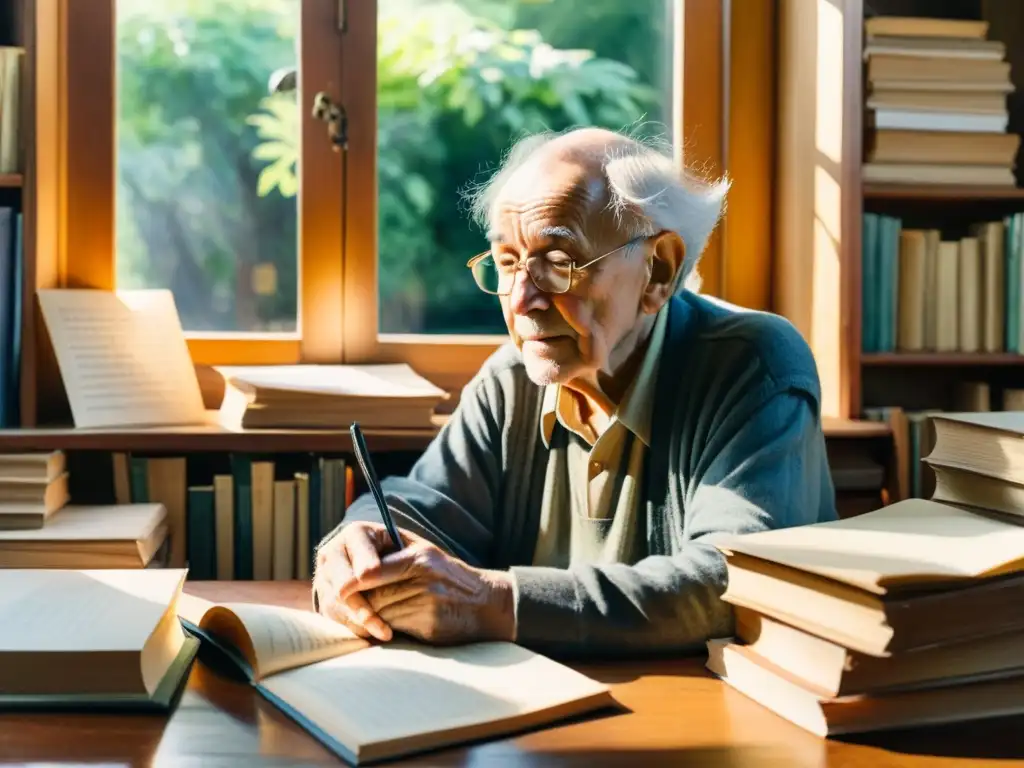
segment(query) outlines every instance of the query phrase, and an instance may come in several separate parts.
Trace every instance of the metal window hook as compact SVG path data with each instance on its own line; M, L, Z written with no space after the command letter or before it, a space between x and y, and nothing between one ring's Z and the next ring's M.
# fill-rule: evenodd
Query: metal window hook
M327 123L328 135L332 143L332 147L336 152L347 148L348 135L347 130L347 117L342 107L334 102L327 93L320 91L314 96L311 115L315 118ZM287 67L276 70L269 78L268 89L270 93L294 93L298 90L297 73L295 67Z

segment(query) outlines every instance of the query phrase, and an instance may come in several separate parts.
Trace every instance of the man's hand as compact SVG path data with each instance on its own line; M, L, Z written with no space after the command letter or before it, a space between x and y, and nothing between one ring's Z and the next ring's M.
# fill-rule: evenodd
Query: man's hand
M511 577L508 573L475 568L450 555L413 533L402 530L404 550L380 556L391 548L385 527L378 524L361 522L348 525L320 551L316 583L322 613L342 622L362 636L370 635L386 641L394 630L433 644L450 644L483 640L514 640L514 603Z

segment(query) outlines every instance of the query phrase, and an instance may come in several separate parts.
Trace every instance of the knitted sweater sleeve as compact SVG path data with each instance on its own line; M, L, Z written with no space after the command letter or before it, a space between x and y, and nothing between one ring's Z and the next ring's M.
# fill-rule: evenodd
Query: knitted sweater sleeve
M518 643L560 655L633 655L654 652L684 652L700 646L710 637L729 635L732 630L732 610L719 599L726 585L725 559L713 545L716 535L740 533L811 522L834 508L834 495L826 461L824 441L814 400L799 389L781 388L762 396L755 408L737 409L715 428L697 451L674 449L672 472L690 477L685 483L682 515L665 515L684 521L683 529L667 532L674 543L671 555L650 556L634 564L586 565L560 569L526 566L512 568L518 584L517 609Z

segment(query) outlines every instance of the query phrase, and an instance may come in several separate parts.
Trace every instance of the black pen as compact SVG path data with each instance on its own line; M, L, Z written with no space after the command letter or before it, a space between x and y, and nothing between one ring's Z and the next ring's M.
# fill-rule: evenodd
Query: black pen
M385 500L382 489L371 461L363 435L357 422L353 422L349 428L356 457L376 503L384 524L391 538L394 550L399 550L403 548L402 540Z

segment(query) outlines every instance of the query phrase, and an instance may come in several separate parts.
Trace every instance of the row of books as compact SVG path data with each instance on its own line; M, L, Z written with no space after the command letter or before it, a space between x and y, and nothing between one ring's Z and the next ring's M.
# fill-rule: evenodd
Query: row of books
M1007 95L1014 90L1004 42L989 39L989 22L976 20L876 16L865 20L865 136L863 178L865 182L1015 186L1015 161L1021 137L1008 131Z
M167 509L169 540L168 566L189 568L191 579L250 580L310 579L315 547L340 521L354 493L352 468L344 457L313 454L285 454L261 455L238 453L216 458L227 460L212 466L196 456L146 456L119 452L112 455L114 493L117 504L159 503Z
M22 239L22 214L9 207L0 207L0 428L12 428L20 426L19 405L22 311L22 289L24 265Z
M997 221L978 222L971 227L969 236L945 239L939 229L904 229L901 218L868 212L862 218L862 350L866 353L933 351L956 352L1024 352L1024 325L1022 321L1024 272L1021 268L1021 256L1024 245L1024 214L1018 213Z
M722 598L736 609L734 636L709 640L707 667L733 688L808 731L824 736L971 720L1024 713L1024 412L946 413L932 417L936 440L925 459L940 479L932 499L906 499L845 520L737 536L717 543L727 559L728 585Z
M0 567L12 567L4 557L5 540L21 542L16 546L32 549L16 557L18 567L126 568L187 567L193 580L286 580L311 578L315 546L338 525L355 492L352 468L345 457L314 454L197 453L181 456L52 451L0 456Z

